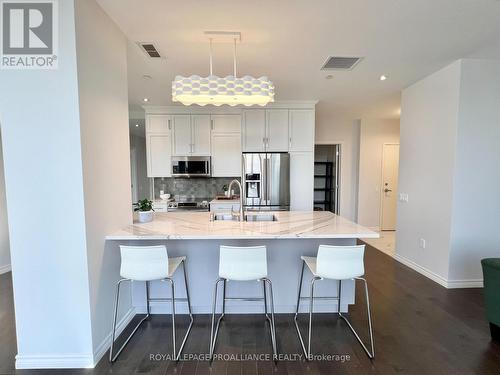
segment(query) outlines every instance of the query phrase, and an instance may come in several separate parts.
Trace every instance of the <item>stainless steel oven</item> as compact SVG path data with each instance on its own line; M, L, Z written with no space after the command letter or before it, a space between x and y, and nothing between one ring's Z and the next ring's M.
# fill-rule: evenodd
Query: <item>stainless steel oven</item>
M210 156L191 156L177 157L172 157L171 175L174 177L182 177L186 178L195 177L210 177L211 173L211 163Z

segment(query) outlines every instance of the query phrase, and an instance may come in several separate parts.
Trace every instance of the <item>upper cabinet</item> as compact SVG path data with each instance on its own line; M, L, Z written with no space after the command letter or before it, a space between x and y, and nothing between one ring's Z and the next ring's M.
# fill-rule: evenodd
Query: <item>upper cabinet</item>
M266 117L265 110L245 110L243 113L243 151L250 152L264 152L266 148Z
M292 152L298 151L299 152L312 152L314 149L315 125L315 111L307 109L291 109L289 112L289 130L290 144L289 151Z
M171 128L171 115L149 115L146 119L146 134L160 134L169 133Z
M171 138L169 134L151 134L146 137L147 167L147 177L171 177Z
M203 156L210 156L211 125L210 115L191 115L192 127L192 155Z
M241 115L237 114L221 114L219 115L211 115L212 134L217 133L225 134L234 133L241 134Z
M266 151L277 152L289 151L289 109L271 109L266 111Z
M212 173L213 177L241 177L242 152L241 143L241 115L211 115L212 126L211 149Z
M147 176L150 177L170 177L171 175L170 169L171 159L171 124L172 118L168 115L150 115L146 117L146 136Z
M147 177L171 177L171 156L212 156L212 177L241 177L241 152L281 152L300 153L303 157L293 156L291 164L291 173L296 177L294 183L309 186L312 176L301 176L303 166L311 164L303 161L312 156L304 154L314 152L315 112L313 108L314 104L304 103L293 103L288 106L275 103L274 108L230 109L207 107L203 109L197 108L189 109L173 107L166 107L163 113L156 107L153 113L146 113ZM300 194L296 193L294 198L299 199Z
M205 156L210 156L210 115L172 115L173 129L173 155L180 156L188 156L192 155Z
M285 152L289 150L289 109L276 109L260 110L244 110L243 133L243 149L247 152Z

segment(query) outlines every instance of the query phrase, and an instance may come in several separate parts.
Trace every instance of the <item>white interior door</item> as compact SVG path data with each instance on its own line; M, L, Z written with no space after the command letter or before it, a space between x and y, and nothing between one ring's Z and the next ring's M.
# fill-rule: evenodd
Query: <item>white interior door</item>
M381 203L381 230L395 230L396 226L396 215L398 183L399 153L399 144L385 144L383 147L382 172L382 183L381 192L382 196Z

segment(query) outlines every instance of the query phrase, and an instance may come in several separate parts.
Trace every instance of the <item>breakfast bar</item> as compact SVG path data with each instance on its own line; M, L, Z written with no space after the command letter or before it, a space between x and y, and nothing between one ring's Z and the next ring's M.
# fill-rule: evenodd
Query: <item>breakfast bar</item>
M262 213L247 213L244 221L232 220L231 215L218 214L214 215L208 212L178 212L156 213L154 221L147 223L134 223L106 237L108 251L119 251L119 245L166 245L169 257L186 256L186 268L191 297L193 313L210 313L211 308L213 288L218 275L219 245L242 246L266 245L269 277L273 284L276 313L290 313L295 311L302 256L316 256L319 244L336 245L355 245L358 238L378 238L378 234L331 212L317 211L279 211ZM262 291L261 285L256 282L237 282L228 284L228 297L234 294L252 297L261 297ZM227 313L259 313L263 311L263 307L260 303L240 302L236 304L227 303ZM132 288L132 302L138 313L146 311L144 285L137 283ZM342 282L342 292L341 311L347 311L348 304L354 303L354 281ZM323 281L317 285L317 295L336 296L337 286L335 281ZM315 311L337 311L337 301L319 300L315 305ZM151 297L168 295L168 286L159 282L151 285ZM168 313L171 305L161 302L152 302L151 313ZM181 313L188 309L180 303L176 310ZM179 287L179 297L184 293L181 282L176 283ZM311 275L306 273L303 277L305 281L310 279ZM307 306L301 306L301 311L305 311Z

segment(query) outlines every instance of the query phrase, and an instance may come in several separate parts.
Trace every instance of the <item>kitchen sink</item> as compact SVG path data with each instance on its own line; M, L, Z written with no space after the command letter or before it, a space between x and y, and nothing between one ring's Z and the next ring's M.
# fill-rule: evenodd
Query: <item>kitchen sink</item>
M253 213L251 214L246 214L245 217L245 221L250 221L254 222L259 221L277 221L277 217L274 214L270 213Z
M257 222L266 221L264 222L273 221L278 221L277 217L271 213L254 213L250 214L245 214L244 217L245 221L252 222ZM211 217L213 221L238 221L238 215L224 214L218 213L220 214L215 214Z

